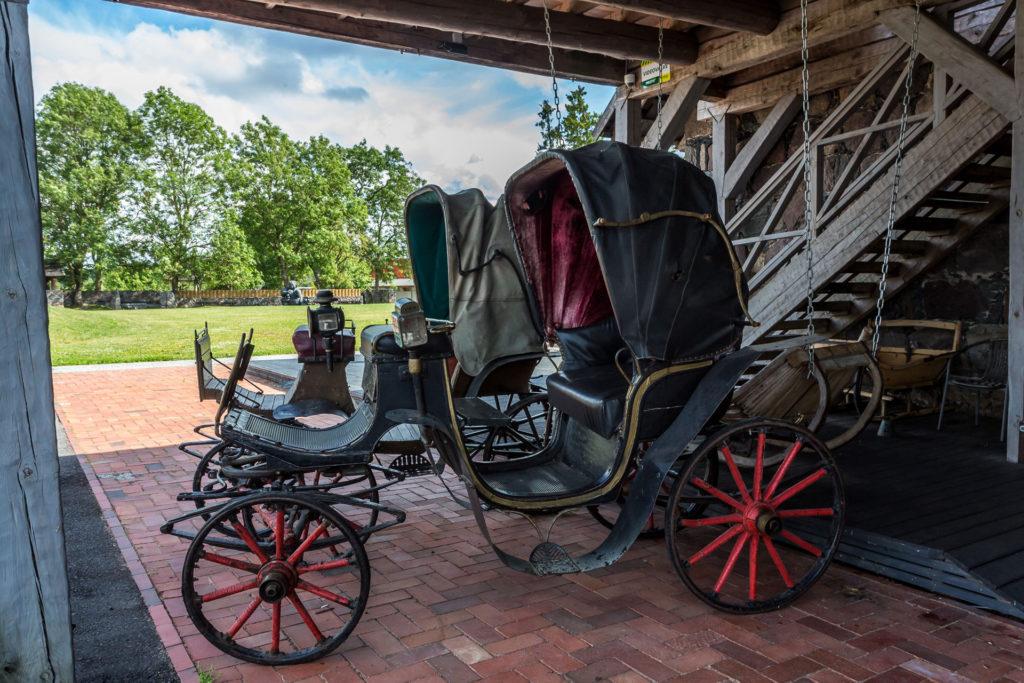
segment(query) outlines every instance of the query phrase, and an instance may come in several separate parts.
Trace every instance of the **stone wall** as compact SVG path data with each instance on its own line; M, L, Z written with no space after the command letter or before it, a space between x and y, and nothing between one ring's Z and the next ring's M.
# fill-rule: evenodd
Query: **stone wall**
M58 289L48 289L46 292L47 302L50 307L63 307L65 304L65 300L66 292Z

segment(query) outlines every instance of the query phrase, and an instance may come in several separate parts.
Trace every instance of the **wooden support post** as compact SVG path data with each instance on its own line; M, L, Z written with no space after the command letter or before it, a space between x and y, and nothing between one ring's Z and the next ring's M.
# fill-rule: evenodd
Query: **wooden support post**
M718 198L718 209L722 220L727 222L733 212L735 202L727 197L725 187L728 171L736 156L736 139L738 116L730 114L724 114L713 120L712 135L712 173Z
M949 74L939 66L935 65L933 71L932 105L933 115L933 126L938 126L946 116L946 103L951 83ZM952 21L947 12L943 11L941 7L933 13L937 21L941 21L949 29L952 25Z
M1023 458L1021 448L1024 443L1020 429L1024 421L1024 121L1017 119L1012 126L1011 202L1009 216L1009 246L1008 383L1007 395L1008 409L1007 459L1012 462L1020 462ZM1014 57L1015 85L1013 101L1017 107L1024 109L1024 50L1017 50ZM1024 44L1024 25L1018 12L1016 17L1015 38L1017 46Z
M920 52L934 64L936 68L944 70L1009 120L1014 122L1019 116L1019 109L1015 98L1007 95L1015 91L1014 79L989 58L982 54L958 35L949 31L927 13L921 12L918 45ZM912 42L914 33L915 10L909 6L883 11L879 16L882 23L908 43Z
M643 139L642 146L653 149L668 149L682 133L689 117L696 109L698 101L708 87L710 81L699 77L691 76L678 83L665 100L659 117L662 119L660 139L658 134L659 128L657 120L653 123Z
M741 193L754 173L774 147L801 106L800 100L796 94L791 94L782 97L774 106L753 136L749 139L726 172L723 194L726 199L732 199Z
M641 101L624 98L615 102L614 127L614 140L630 145L639 145L641 141Z
M0 61L0 285L0 337L3 341L4 357L0 364L0 502L0 573L5 587L0 591L0 680L33 681L73 681L70 616L58 478L58 464L55 428L34 139L34 109L25 0L0 0L0 53L7 57Z

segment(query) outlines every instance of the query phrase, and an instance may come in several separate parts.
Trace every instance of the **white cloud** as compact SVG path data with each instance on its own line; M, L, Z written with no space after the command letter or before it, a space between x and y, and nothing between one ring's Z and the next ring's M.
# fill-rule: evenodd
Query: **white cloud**
M72 21L59 25L37 16L31 24L35 86L40 97L57 82L76 81L110 90L131 108L140 105L144 93L164 84L186 99L202 105L224 128L234 131L243 123L265 114L294 136L303 138L321 134L347 146L365 138L373 145L398 145L426 180L452 189L477 186L494 199L508 175L534 156L536 135L532 112L509 115L508 107L489 93L486 74L459 84L431 78L429 62L411 62L408 70L399 73L371 71L363 60L348 50L329 57L308 58L295 50L274 47L273 32L259 38L217 26L207 29L171 29L143 22L121 32ZM539 87L543 78L513 74L516 83ZM401 60L423 59L407 54Z

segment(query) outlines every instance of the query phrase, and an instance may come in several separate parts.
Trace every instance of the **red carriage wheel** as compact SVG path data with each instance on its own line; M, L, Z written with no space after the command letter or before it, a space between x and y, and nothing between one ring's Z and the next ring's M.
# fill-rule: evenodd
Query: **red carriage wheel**
M189 615L199 632L221 650L242 660L269 665L293 664L318 659L338 647L355 628L366 605L370 583L370 567L360 539L350 523L329 506L316 502L315 498L287 493L260 493L244 497L214 513L194 538L186 555L182 577L182 595ZM223 534L222 529L231 528L232 535Z
M697 596L718 609L738 613L756 613L784 607L808 590L820 577L831 562L842 530L845 506L841 479L828 448L807 429L777 420L755 419L733 424L712 435L689 462L674 484L666 516L666 528L675 530L667 536L669 554L679 576ZM717 484L701 477L712 461L720 463L723 470Z

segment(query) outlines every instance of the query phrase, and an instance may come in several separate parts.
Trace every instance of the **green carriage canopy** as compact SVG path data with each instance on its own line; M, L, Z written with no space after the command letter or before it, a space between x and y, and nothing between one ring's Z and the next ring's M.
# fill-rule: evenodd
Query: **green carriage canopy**
M508 226L503 197L493 206L479 189L467 189L451 195L432 184L412 193L406 202L405 219L414 279L420 303L427 317L451 320L457 324L452 336L455 355L463 371L474 376L480 374L489 363L500 358L541 352L543 341L529 301L524 278Z

